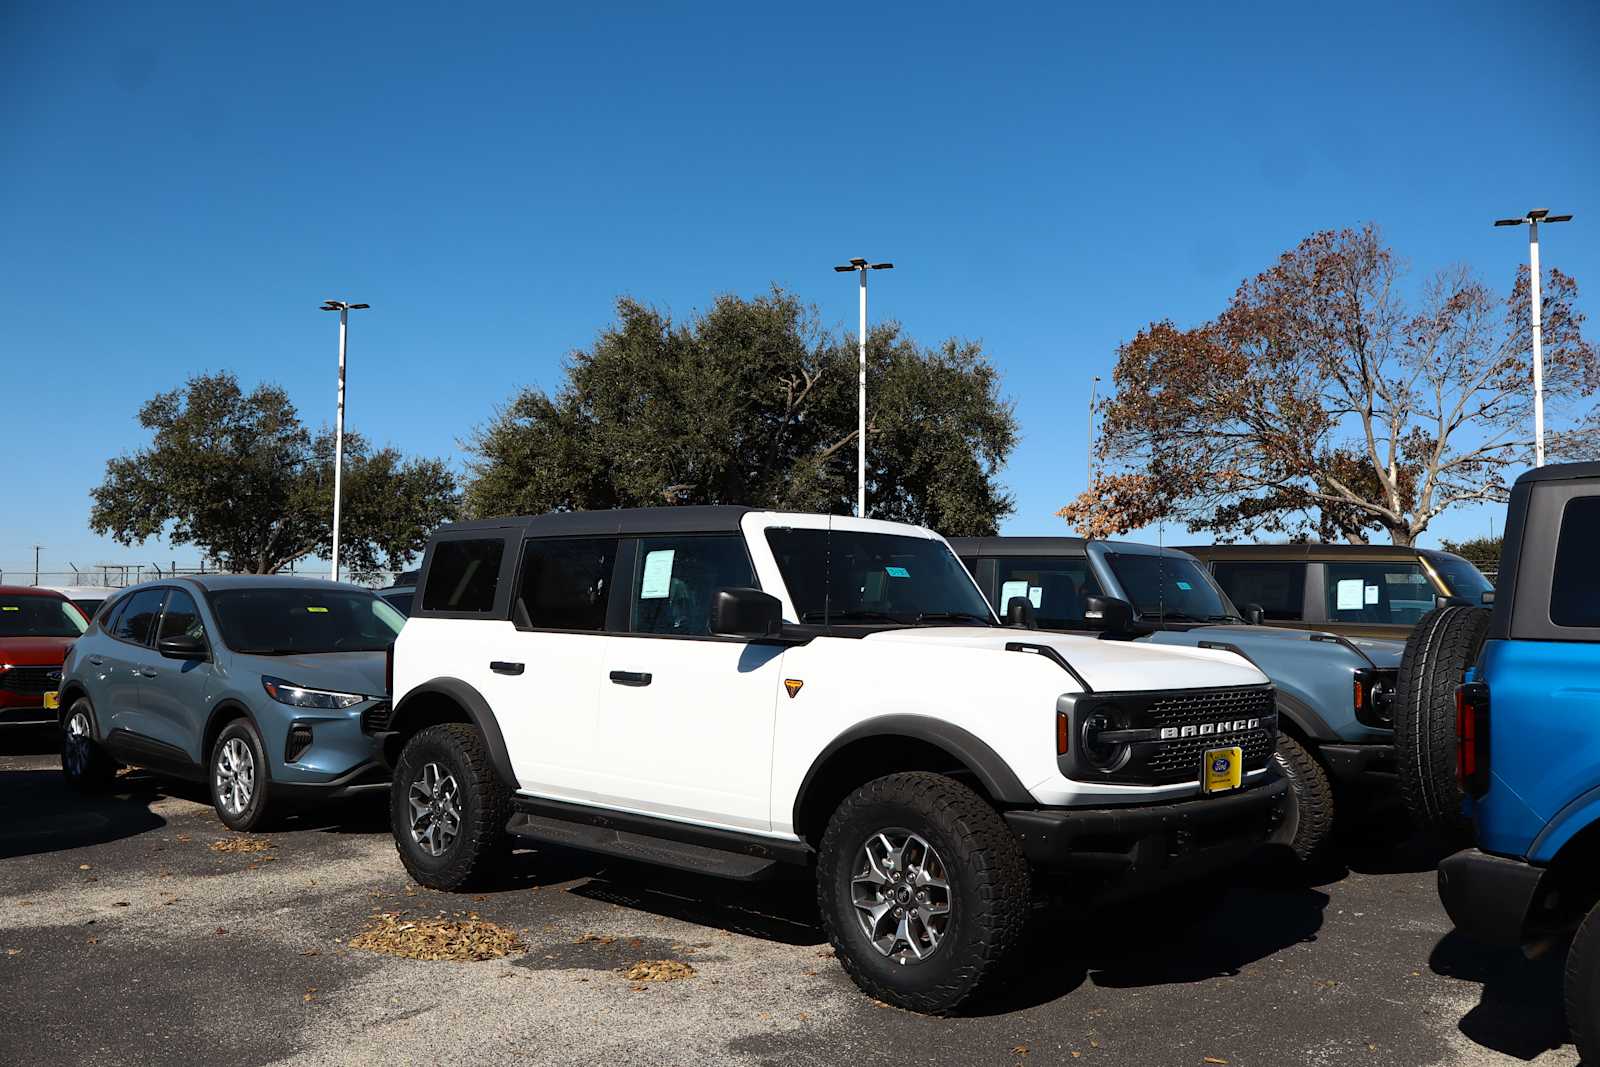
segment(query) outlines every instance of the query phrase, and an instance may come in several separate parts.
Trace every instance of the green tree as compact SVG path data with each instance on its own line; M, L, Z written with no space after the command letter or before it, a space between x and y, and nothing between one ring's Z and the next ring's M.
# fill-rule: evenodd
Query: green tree
M830 335L818 326L815 310L778 288L754 300L722 295L707 312L680 323L630 298L618 301L616 323L601 332L592 346L571 356L556 394L525 387L466 443L474 458L466 497L469 512L482 515L673 504L732 503L849 515L855 498L857 348L853 338ZM892 323L869 332L868 506L874 517L925 524L951 535L989 535L1013 505L996 476L1017 437L1011 406L999 397L999 376L976 343L949 340L936 350L923 349Z
M1499 567L1503 538L1499 536L1471 538L1458 542L1445 539L1440 540L1443 550L1461 556L1482 570L1492 571Z
M154 434L150 446L108 461L105 480L92 491L91 529L129 546L162 535L175 544L194 544L228 571L271 574L301 558L331 554L333 431L308 431L282 388L262 383L246 395L231 373L192 376L183 388L157 394L139 409L139 424ZM441 460L404 458L393 448L374 450L360 435L346 431L340 559L356 577L372 577L383 565L395 570L424 546L431 529L454 516L459 498L455 478Z

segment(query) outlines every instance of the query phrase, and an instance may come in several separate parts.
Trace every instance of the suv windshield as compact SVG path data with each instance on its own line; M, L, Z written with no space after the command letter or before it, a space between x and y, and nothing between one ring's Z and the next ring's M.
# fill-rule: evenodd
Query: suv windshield
M1463 557L1451 553L1433 552L1424 557L1448 588L1448 595L1468 598L1476 602L1480 601L1483 593L1492 591L1493 586L1475 565Z
M343 652L384 651L393 641L406 619L393 607L372 593L349 589L300 587L262 588L224 590L208 596L224 643L237 653L279 655Z
M19 637L77 637L86 631L87 624L81 613L68 600L44 596L22 594L0 596L0 638Z
M1192 559L1174 556L1108 552L1105 559L1139 615L1148 619L1200 622L1226 621L1238 617L1212 583L1208 574Z
M927 624L995 625L990 608L957 558L943 542L929 538L848 530L773 528L766 535L801 623L886 624L903 626Z

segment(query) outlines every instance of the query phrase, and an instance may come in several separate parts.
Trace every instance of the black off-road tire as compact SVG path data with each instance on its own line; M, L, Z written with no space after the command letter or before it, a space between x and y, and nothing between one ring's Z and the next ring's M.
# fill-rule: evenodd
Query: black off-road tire
M447 891L464 890L491 880L499 872L510 849L505 828L511 813L511 790L495 770L484 737L475 726L463 723L447 723L426 727L408 740L403 748L394 773L390 798L391 823L399 857L412 878L421 885ZM432 764L456 783L458 830L438 855L431 854L427 845L413 836L410 800L414 786L424 781L425 770Z
M94 738L98 732L91 703L86 697L79 697L72 703L62 721L62 765L64 777L73 788L84 793L96 793L106 790L114 779L118 765Z
M1313 754L1290 734L1279 732L1274 759L1277 768L1290 784L1289 803L1286 807L1283 822L1272 838L1272 843L1284 847L1299 865L1310 865L1322 858L1332 834L1335 816L1334 791L1327 772Z
M1586 1064L1600 1064L1600 904L1595 904L1579 927L1570 946L1566 963L1565 986L1566 1015L1581 1061Z
M847 796L832 815L820 845L817 873L817 903L836 955L845 970L865 993L882 1001L919 1012L939 1014L952 1012L1000 979L1017 954L1027 922L1030 899L1030 871L1020 845L997 811L973 789L940 774L904 771L871 781ZM878 950L861 927L852 898L851 882L868 840L890 828L899 828L923 837L941 857L947 875L951 913L941 942L924 960L903 965Z
M1407 641L1398 674L1394 704L1394 722L1401 786L1409 813L1419 829L1438 831L1455 840L1469 839L1472 829L1462 813L1463 794L1456 777L1457 740L1455 693L1483 646L1491 613L1488 609L1468 606L1453 606L1432 610L1418 622Z
M206 773L208 791L219 819L231 830L238 832L252 832L268 829L279 815L281 806L273 803L268 757L258 731L249 718L237 718L226 724L218 734L208 758ZM238 750L228 748L235 741L245 746L253 763L253 782L248 800L238 812L232 811L223 794L220 763L226 752Z

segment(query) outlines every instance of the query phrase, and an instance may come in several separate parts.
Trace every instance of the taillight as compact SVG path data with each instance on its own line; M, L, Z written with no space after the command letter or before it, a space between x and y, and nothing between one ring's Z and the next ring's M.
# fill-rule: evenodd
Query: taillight
M386 649L385 672L385 693L392 698L394 686L394 644L392 641Z
M1489 719L1490 703L1488 686L1482 683L1468 683L1459 686L1456 691L1457 725L1457 780L1464 792L1473 797L1481 797L1487 791L1489 783L1490 753Z

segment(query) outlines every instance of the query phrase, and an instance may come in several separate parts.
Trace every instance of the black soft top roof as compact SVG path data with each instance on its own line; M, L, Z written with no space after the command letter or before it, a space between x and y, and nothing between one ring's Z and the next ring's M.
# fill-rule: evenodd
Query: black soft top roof
M733 505L708 505L704 506L672 506L550 513L534 516L497 517L446 524L437 530L435 537L486 532L519 533L525 537L622 535L738 532L743 515L762 509Z
M1600 478L1600 462L1591 461L1554 464L1529 470L1518 477L1515 484L1545 481L1590 478Z

